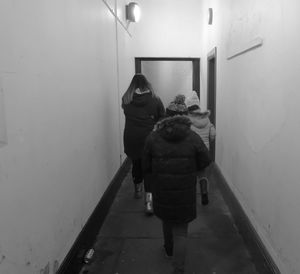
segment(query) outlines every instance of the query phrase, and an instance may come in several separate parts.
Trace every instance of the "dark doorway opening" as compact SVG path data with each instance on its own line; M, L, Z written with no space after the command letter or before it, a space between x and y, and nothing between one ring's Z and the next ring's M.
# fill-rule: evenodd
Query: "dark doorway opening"
M212 123L216 126L216 70L217 54L217 50L215 46L208 54L207 59L207 107L211 112L210 118ZM213 160L215 160L215 141L212 141L210 145L210 153Z

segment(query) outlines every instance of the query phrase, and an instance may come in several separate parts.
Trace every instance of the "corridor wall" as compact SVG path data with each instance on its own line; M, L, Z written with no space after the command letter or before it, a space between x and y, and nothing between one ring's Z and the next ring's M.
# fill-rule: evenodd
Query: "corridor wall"
M300 86L299 72L300 60L299 51L300 39L298 33L300 19L297 15L300 5L298 1L252 1L240 0L224 1L220 0L212 1L204 0L203 9L213 8L213 25L208 25L205 17L203 20L201 56L205 57L213 47L217 47L217 122L216 161L231 188L282 274L300 273L300 262L299 257L300 241L299 232L300 220L299 215L300 205L298 196L300 192L298 159L300 150L298 143L300 136L299 120L300 111L297 105L300 100L299 90ZM262 44L251 48L259 40ZM201 68L206 72L206 64ZM206 87L206 77L202 77L204 81Z
M300 247L299 227L300 223L299 214L300 206L298 197L300 191L298 166L299 146L297 141L300 137L299 120L300 115L297 105L300 100L299 53L300 38L297 33L300 23L297 13L300 4L296 0L288 1L274 0L260 1L234 0L228 1L218 0L188 1L170 0L161 1L157 0L149 1L143 0L139 2L143 12L139 28L134 29L131 49L134 56L143 57L201 57L201 104L205 107L207 98L206 90L207 80L207 54L217 46L217 73L216 120L217 128L216 151L216 162L225 178L282 274L300 273L300 262L298 254ZM213 25L208 24L208 8L213 8Z
M134 71L134 62L128 51L129 34L110 11L103 1L34 0L26 1L13 1L5 0L0 2L0 79L1 103L0 193L0 273L11 274L55 273L116 173L124 159L121 134L124 121L120 108L120 94L128 85ZM110 7L124 17L125 1L107 1Z

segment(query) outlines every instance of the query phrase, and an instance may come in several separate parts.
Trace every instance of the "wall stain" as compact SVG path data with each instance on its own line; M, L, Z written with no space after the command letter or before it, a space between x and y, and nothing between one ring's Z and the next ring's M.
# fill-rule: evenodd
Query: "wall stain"
M50 266L49 261L48 264L45 266L46 267L40 270L40 274L49 274L50 272Z
M53 266L53 273L57 273L59 266L59 262L56 260L55 259Z
M6 257L4 256L6 255L2 255L0 259L0 264L4 261Z

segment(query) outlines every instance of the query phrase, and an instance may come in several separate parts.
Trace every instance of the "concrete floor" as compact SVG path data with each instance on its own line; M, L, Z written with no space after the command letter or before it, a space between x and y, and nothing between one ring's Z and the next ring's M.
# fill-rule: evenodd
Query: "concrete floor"
M94 246L95 252L91 263L84 266L79 273L100 274L167 274L172 272L171 260L165 257L162 245L163 245L162 233L160 220L154 216L148 216L144 215L143 199L133 199L133 187L130 172L125 178L100 231ZM198 218L189 224L189 228L186 264L186 274L253 274L258 273L248 250L238 232L228 208L223 199L213 175L210 179L210 203L206 206L201 205L200 193L198 188Z

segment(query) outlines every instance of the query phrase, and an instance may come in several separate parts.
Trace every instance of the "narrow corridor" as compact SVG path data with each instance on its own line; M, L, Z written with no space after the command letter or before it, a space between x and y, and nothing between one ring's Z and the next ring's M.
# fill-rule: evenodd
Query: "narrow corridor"
M163 241L160 220L154 216L145 216L143 209L143 199L133 199L133 188L130 171L123 181L93 247L95 251L92 262L81 269L81 274L149 274L166 274L171 273L171 261L165 257L163 250ZM210 202L208 206L201 206L199 187L197 192L198 218L189 225L188 244L186 262L186 274L251 274L260 273L255 266L255 261L252 257L236 227L231 214L224 200L214 174L211 175L210 182Z

